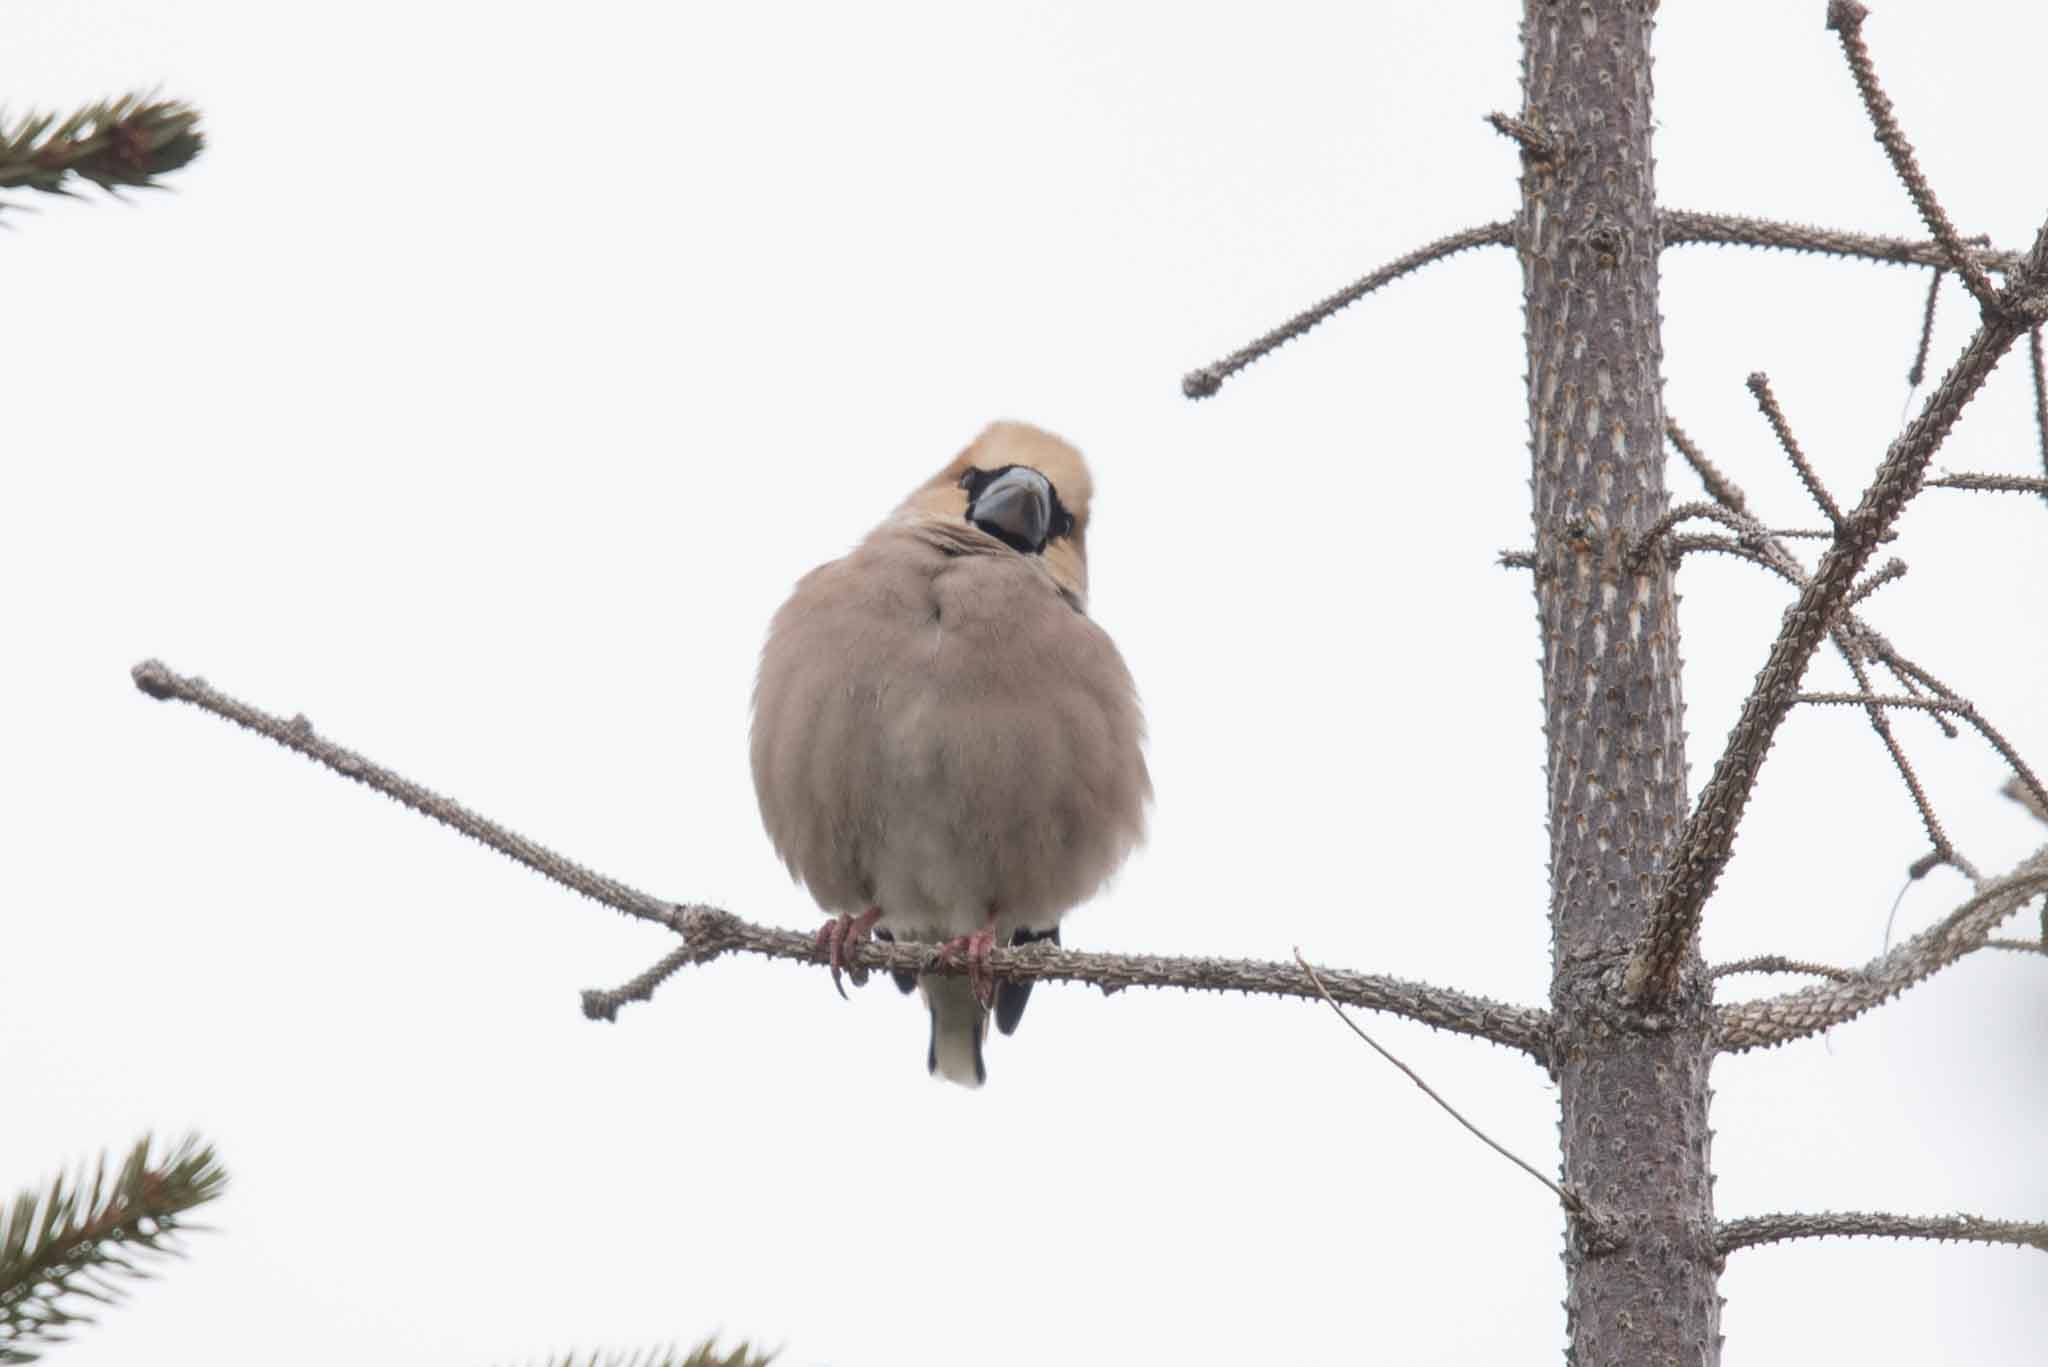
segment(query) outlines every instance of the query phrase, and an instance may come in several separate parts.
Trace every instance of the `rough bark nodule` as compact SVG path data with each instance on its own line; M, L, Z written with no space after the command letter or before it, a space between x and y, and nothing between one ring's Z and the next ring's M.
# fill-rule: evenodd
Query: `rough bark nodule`
M1548 139L1547 156L1526 157L1516 243L1524 274L1537 595L1544 679L1551 855L1555 1038L1564 1180L1620 1234L1614 1247L1574 1222L1565 1251L1569 1360L1581 1366L1719 1363L1720 1331L1709 1152L1710 991L1695 949L1678 996L1653 1016L1628 1007L1621 974L1656 896L1658 876L1687 809L1676 592L1663 556L1632 557L1634 542L1665 510L1658 274L1660 241L1652 161L1651 41L1655 4L1644 0L1525 0L1523 117Z

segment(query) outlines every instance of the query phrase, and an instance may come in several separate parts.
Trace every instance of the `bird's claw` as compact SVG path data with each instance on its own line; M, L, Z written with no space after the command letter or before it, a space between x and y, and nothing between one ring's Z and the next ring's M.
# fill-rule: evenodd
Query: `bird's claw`
M870 940L874 926L882 915L879 907L871 907L857 916L842 913L826 924L818 933L817 948L826 955L835 989L844 1000L847 996L842 980L842 969L856 986L863 986L868 976L867 968L846 964L846 952L849 946Z
M995 926L993 920L975 933L945 941L939 947L933 963L950 966L960 963L963 956L969 982L984 1010L992 1007L995 993L993 977L988 968L988 957L995 941Z

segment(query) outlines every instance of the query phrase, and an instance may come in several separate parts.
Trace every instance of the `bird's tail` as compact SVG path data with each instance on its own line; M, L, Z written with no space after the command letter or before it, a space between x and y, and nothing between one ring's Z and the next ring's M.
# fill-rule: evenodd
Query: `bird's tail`
M931 1028L927 1067L933 1074L969 1088L981 1086L987 1077L982 1053L989 1018L967 977L959 975L931 975L920 978L918 986L928 1008Z

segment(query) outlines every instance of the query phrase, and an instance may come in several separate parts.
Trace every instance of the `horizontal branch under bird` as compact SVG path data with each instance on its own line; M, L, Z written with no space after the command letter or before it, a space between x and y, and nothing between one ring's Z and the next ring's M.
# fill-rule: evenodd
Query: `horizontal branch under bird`
M591 1019L611 1020L625 1003L648 999L664 981L683 968L736 951L827 966L830 957L816 935L759 926L717 907L666 902L589 869L318 735L303 715L286 719L236 700L197 678L177 674L153 659L133 667L136 687L154 699L186 702L282 745L383 794L590 899L681 935L683 943L650 969L619 988L585 991L584 1012ZM1294 963L1086 953L1040 945L992 950L986 968L994 979L1083 982L1110 992L1129 987L1175 987L1315 999L1323 995L1314 981ZM1319 969L1330 994L1344 1004L1396 1015L1519 1050L1548 1067L1551 1035L1548 1012L1388 976ZM858 972L873 969L927 973L966 973L963 960L937 961L935 946L870 942L848 947L842 961Z

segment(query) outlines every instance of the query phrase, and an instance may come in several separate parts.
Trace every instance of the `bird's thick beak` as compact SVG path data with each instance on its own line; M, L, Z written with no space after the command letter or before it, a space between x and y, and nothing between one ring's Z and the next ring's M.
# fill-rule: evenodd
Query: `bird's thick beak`
M1029 468L1017 467L1005 472L981 489L968 515L974 523L1012 545L1036 551L1043 548L1049 531L1052 512L1052 492L1050 482L1041 474Z

